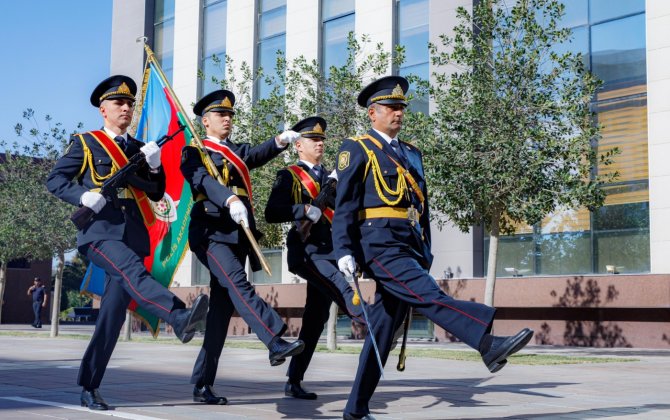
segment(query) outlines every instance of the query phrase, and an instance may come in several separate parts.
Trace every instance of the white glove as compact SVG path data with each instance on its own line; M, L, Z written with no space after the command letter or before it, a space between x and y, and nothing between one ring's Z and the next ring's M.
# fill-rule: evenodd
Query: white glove
M328 178L332 178L336 180L337 182L338 178L337 171L334 169L328 176Z
M239 199L233 201L229 203L230 214L232 219L239 224L243 221L247 227L249 226L248 219L248 213L245 205Z
M349 255L341 257L338 261L338 267L341 272L346 276L353 276L356 270L355 267L355 262L353 256Z
M287 130L283 132L278 136L278 141L283 145L287 145L294 142L299 138L301 137L301 134L297 132L291 130Z
M100 212L105 205L106 204L106 200L102 194L95 192L87 191L82 194L80 201L82 205L93 210L96 214Z
M308 205L308 208L305 214L305 216L313 222L316 223L318 222L322 214L322 211L317 207L312 205Z
M161 151L160 147L156 144L157 143L153 141L147 143L139 149L145 156L146 161L151 169L156 169L161 166Z

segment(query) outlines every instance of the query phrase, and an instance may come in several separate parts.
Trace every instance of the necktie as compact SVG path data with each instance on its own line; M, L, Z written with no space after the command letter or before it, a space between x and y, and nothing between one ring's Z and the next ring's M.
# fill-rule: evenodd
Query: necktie
M392 139L390 143L393 149L396 154L400 159L402 164L407 168L409 168L409 165L407 157L404 152L404 151L397 140L396 139Z
M322 173L321 166L319 165L315 165L312 169L316 176L316 179L319 180L321 179Z
M121 149L125 151L126 147L126 141L123 136L117 136L114 138L117 143Z

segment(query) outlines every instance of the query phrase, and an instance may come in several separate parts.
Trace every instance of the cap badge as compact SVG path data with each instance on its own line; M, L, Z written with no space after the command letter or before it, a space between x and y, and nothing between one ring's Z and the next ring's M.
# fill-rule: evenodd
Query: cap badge
M229 98L227 97L225 97L221 102L221 106L224 107L228 108L232 108L232 104Z
M314 126L313 131L316 133L322 134L324 133L323 129L319 123L318 123Z
M397 84L395 88L393 89L392 94L392 95L397 96L404 96L404 92L400 84Z
M128 86L124 81L119 87L117 91L117 93L122 94L132 95L132 94Z

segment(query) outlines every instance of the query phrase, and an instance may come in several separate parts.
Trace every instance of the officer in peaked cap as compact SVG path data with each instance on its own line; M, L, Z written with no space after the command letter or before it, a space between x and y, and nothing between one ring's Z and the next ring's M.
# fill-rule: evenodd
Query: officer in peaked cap
M532 339L533 331L526 328L513 336L499 337L490 334L495 309L480 303L456 300L444 293L429 273L432 262L428 197L421 152L415 147L398 139L407 103L408 82L400 76L388 76L373 82L362 89L357 102L367 110L372 127L365 135L343 141L337 160L338 190L336 197L336 210L333 220L333 246L339 269L346 275L355 275L358 266L367 277L377 281L377 294L369 313L382 362L386 362L394 340L394 334L401 326L407 310L414 309L471 347L478 350L489 372L496 372L506 364L508 356L522 349ZM372 419L368 405L380 378L380 372L369 334L361 353L356 377L343 415L344 419Z
M188 342L205 321L208 299L204 294L196 299L191 309L187 309L182 301L154 279L145 268L143 261L150 253L150 242L146 224L150 224L155 216L147 200L159 201L163 197L166 181L160 158L160 149L155 142L143 143L131 137L127 132L132 119L133 107L137 85L127 76L117 75L105 79L93 91L89 100L93 106L98 107L103 118L103 129L73 135L68 151L57 162L47 180L47 189L59 198L76 206L85 206L95 213L86 226L77 233L78 250L106 272L105 286L95 330L81 363L77 382L82 387L81 404L92 410L107 410L108 406L98 391L124 321L126 311L131 299L149 313L170 324L181 341ZM133 175L135 181L116 191L117 197L106 197L99 192L104 181L137 154L142 154L145 162Z
M193 109L194 113L198 116L203 117L206 113L211 111L216 112L227 112L234 116L235 112L234 110L235 98L234 94L227 90L223 89L221 90L217 90L206 95L196 103Z
M99 83L92 93L90 99L91 104L95 107L99 107L104 100L121 99L127 99L133 102L135 101L135 95L137 91L137 87L134 81L129 77L122 75L115 75L106 79Z
M334 205L336 179L329 177L329 172L322 164L325 150L326 122L322 117L314 116L301 120L291 128L302 136L294 143L298 153L298 162L278 171L265 211L266 221L270 223L291 223L292 227L288 233L286 241L288 252L287 259L289 271L307 280L306 299L299 339L305 342L305 351L292 358L287 373L288 380L285 386L285 395L301 399L317 399L317 394L304 389L301 384L329 315L330 304L334 302L357 323L364 324L360 306L352 303L354 292L344 276L338 269L332 250L331 222ZM325 207L321 208L313 202L321 193L324 200L319 199Z
M300 339L289 343L281 338L287 327L275 310L256 294L246 275L245 264L248 257L254 272L261 268L241 225L247 226L258 239L261 235L256 226L252 210L252 194L249 171L265 164L278 155L301 135L290 129L256 146L246 143L231 142L235 97L229 90L217 90L206 95L194 105L194 113L201 117L207 136L203 141L205 151L193 146L185 146L182 151L181 171L189 184L196 201L192 209L189 230L189 246L210 273L210 305L207 317L208 323L203 344L192 371L193 401L219 405L227 404L227 399L214 393L213 385L232 313L235 309L269 350L270 365L275 366L302 351L304 344ZM204 164L203 157L207 152L216 168Z

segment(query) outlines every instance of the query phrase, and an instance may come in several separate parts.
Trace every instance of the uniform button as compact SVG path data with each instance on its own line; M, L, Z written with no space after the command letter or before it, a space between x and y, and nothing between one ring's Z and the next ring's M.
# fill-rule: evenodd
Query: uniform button
M121 210L124 211L126 210L126 207L125 206L121 206Z
M386 170L384 170L384 173L386 174L389 172Z
M371 222L368 222L368 226L371 226Z
M208 208L206 207L203 209L206 211L208 211Z

